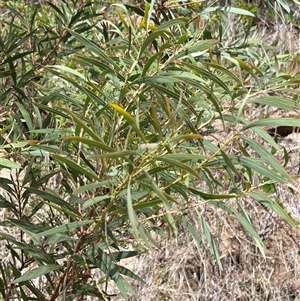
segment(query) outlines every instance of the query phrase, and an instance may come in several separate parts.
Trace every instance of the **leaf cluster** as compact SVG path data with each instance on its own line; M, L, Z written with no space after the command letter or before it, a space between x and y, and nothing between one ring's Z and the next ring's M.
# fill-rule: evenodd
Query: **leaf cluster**
M92 1L62 1L61 5L48 2L38 10L30 5L23 11L15 9L17 4L7 6L3 21L6 25L0 35L1 57L1 152L0 167L16 170L9 178L1 177L0 184L2 191L0 206L5 211L0 236L10 257L0 263L0 292L5 300L12 297L22 299L54 300L59 297L70 300L91 296L103 300L109 300L107 286L112 279L125 300L133 292L125 276L137 280L142 280L119 262L159 245L159 241L168 233L177 235L182 225L188 229L195 240L204 248L210 249L215 258L218 268L223 269L220 255L208 222L200 209L210 206L234 217L253 238L263 255L265 247L241 201L247 200L254 206L262 206L292 226L298 224L286 210L281 201L273 195L278 184L285 184L294 191L293 178L285 169L289 156L266 131L265 126L299 125L299 119L269 118L262 113L253 120L251 112L257 108L274 107L287 111L299 110L299 100L295 90L300 80L278 66L285 63L285 57L275 57L257 44L256 30L241 18L234 36L229 32L228 12L251 19L254 14L241 8L211 6L200 11L199 7L188 7L189 15L185 15L175 5L159 5L155 1L145 2L144 7L109 3L103 8ZM203 233L198 233L190 222L187 213L192 207L197 212ZM114 22L107 16L117 16L119 21Z

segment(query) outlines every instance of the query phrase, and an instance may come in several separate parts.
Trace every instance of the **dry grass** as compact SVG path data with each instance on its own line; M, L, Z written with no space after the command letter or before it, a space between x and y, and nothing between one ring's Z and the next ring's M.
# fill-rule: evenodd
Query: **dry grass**
M298 252L300 239L299 228L294 230L290 229L267 211L263 207L253 203L250 199L241 201L248 211L265 245L265 259L257 248L254 241L250 239L243 229L231 216L225 215L223 211L212 207L203 208L202 213L210 225L222 259L223 271L219 269L208 248L204 249L197 244L186 231L182 231L177 238L169 238L161 243L161 249L141 256L128 266L143 279L145 283L132 283L137 295L131 297L130 301L188 300L297 300L300 296L300 269ZM292 211L295 218L299 219L300 201L299 196L292 195L286 188L281 187L277 194ZM188 213L200 234L203 232L196 214L192 210ZM123 300L117 297L112 300Z

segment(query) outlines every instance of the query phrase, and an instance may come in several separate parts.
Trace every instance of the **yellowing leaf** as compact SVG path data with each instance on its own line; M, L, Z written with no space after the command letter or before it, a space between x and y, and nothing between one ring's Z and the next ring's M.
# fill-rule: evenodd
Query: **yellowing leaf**
M140 130L138 126L133 118L128 112L118 105L113 103L112 103L109 105L125 118L129 125L131 125L134 130L139 137L145 142L147 142L146 141L143 134Z

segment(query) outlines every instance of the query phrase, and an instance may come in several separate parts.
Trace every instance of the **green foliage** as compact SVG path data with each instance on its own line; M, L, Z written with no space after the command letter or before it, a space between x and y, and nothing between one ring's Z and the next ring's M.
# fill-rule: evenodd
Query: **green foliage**
M258 52L254 30L245 19L254 17L252 13L240 8L209 7L200 12L198 6L189 6L189 16L184 16L173 5L162 7L151 1L142 9L134 6L117 4L111 5L105 13L94 2L76 1L62 1L61 6L49 1L38 10L31 5L21 12L21 3L8 5L2 18L5 25L0 35L1 61L1 141L1 167L15 169L14 177L0 179L0 186L6 194L1 195L0 205L5 211L0 237L6 244L8 259L0 262L0 292L6 301L12 297L22 299L54 300L60 296L69 301L86 295L109 301L107 286L112 279L126 301L132 291L127 278L142 280L119 262L159 245L154 237L155 233L163 238L166 233L179 234L179 225L184 225L202 247L211 249L218 267L222 270L222 263L214 236L201 209L205 206L212 206L234 217L253 238L263 255L263 243L241 201L260 203L292 226L297 223L287 212L282 203L272 195L278 183L286 184L293 190L293 180L276 157L282 151L263 126L299 125L298 119L267 119L261 114L259 120L250 120L249 112L254 104L264 106L271 105L288 111L299 109L299 102L294 88L300 84L299 78L276 70L276 64L284 63L284 58L274 57L271 52ZM190 208L196 209L203 232L198 234L184 214ZM234 35L229 32L228 11L242 17ZM108 17L116 14L120 22L113 22ZM130 245L135 251L126 250Z
M295 0L266 0L248 1L244 0L240 0L235 2L235 6L244 9L253 13L257 17L257 21L262 20L267 23L274 24L279 20L293 20L295 16L294 16L299 6L299 1ZM297 26L297 21L292 23Z

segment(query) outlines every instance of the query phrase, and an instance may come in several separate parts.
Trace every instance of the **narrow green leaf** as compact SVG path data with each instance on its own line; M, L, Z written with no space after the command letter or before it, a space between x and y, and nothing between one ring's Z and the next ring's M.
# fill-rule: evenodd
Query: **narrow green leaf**
M220 152L225 162L227 167L228 167L237 175L239 174L236 168L227 155L223 150L220 150Z
M24 119L29 130L33 130L33 125L31 117L29 113L22 104L18 103L16 103Z
M0 208L9 208L13 210L14 213L14 210L13 209L17 207L16 205L11 203L8 201L0 201ZM0 196L1 199L3 197L1 196ZM0 180L1 182L1 177Z
M204 234L213 253L218 265L221 271L222 270L223 270L222 264L220 258L218 250L215 243L212 235L204 218L199 212L196 208L196 210L197 214L200 220Z
M96 254L93 254L95 264L100 269L113 280L120 291L125 300L128 300L127 292L129 292L133 293L133 291L129 284L121 275L118 269L118 267L114 262L112 257L111 254L107 254L104 252L99 248L98 247Z
M10 143L3 146L2 148L5 149L10 149L23 148L27 146L28 146L29 143L33 143L33 141L29 140L28 140L24 142L18 141L14 143Z
M41 190L29 187L26 187L26 190L40 197L44 200L50 202L50 204L53 203L57 205L61 208L62 208L62 211L74 217L77 217L81 215L68 203L64 200L57 196L51 193L50 193L46 190Z
M97 174L79 165L75 162L63 156L55 154L51 154L50 156L54 159L62 164L64 164L72 171L81 175L87 176L86 177L90 180L94 180L98 181L100 180Z
M220 201L211 201L210 204L222 209L235 217L239 222L245 229L253 238L256 242L256 244L260 251L263 256L265 256L264 247L263 243L260 237L257 232L249 221L246 219L230 206Z
M156 91L158 92L156 93L158 100L160 95L161 97L162 93L166 94L166 96L168 96L178 100L181 99L181 97L179 93L170 89L166 88L165 86L161 86L159 82L157 83L153 83L151 84L155 92ZM182 98L182 103L184 103L186 106L184 98L183 100Z
M190 134L181 134L177 136L171 138L170 141L175 141L188 140L192 140L194 139L199 140L203 139L203 136L199 134L192 133Z
M7 64L8 63L12 63L12 62L28 55L34 52L32 51L28 51L24 52L18 53L17 54L12 56L8 56L5 60L1 61L1 65Z
M289 4L284 0L278 0L278 2L287 13L289 14L291 11ZM300 3L294 2L294 3L299 5Z
M238 85L243 86L243 85L242 81L231 72L229 70L222 66L217 64L208 62L204 62L204 64L208 66L218 70L220 71L235 81Z
M272 146L276 151L280 152L280 148L278 144L276 142L273 137L272 137L263 129L259 127L252 127L251 129L262 138Z
M254 17L256 16L251 12L248 10L243 9L230 6L226 6L224 7L220 7L221 10L227 12L235 14L247 16Z
M185 171L190 174L196 177L196 178L200 178L199 174L191 167L177 160L170 159L170 157L162 156L155 158L155 161L161 161L165 162L169 164L169 167L176 167L180 169L181 170Z
M246 71L251 74L257 83L260 83L256 75L251 68L251 67L248 66L244 61L239 58L234 57L236 58L225 56L224 57L224 58L232 62L236 65L240 67L242 69ZM255 67L254 69L256 70Z
M151 184L150 184L152 188L151 190L159 197L163 204L166 211L166 217L169 224L172 228L177 235L177 231L178 232L175 221L171 213L170 214L171 208L171 206L167 198L163 192L157 186L150 175L146 170L143 170L143 171L146 176L151 182ZM175 200L174 203L176 203Z
M180 65L188 67L196 73L206 78L207 79L209 79L216 83L216 84L225 90L228 94L229 95L231 95L231 92L229 88L228 89L228 85L221 80L220 77L216 76L211 72L203 68L199 67L195 65L184 62L181 62ZM191 78L190 76L189 78Z
M169 76L159 75L152 75L154 76L144 77L140 78L130 83L130 85L139 85L143 83L150 84L172 84L176 82L179 82L179 80L175 78L170 78Z
M296 109L300 109L300 107L299 103L298 103L291 98L287 97L271 96L269 96L267 97L250 98L245 102L250 103L252 103L265 105L275 107L288 111L293 111ZM299 123L300 125L300 121L299 119Z
M49 68L47 70L52 73L59 77L61 79L73 85L86 95L93 101L97 104L102 106L105 107L107 106L107 100L111 101L112 102L116 100L108 94L103 91L103 89L100 89L91 82L89 82L90 87L91 87L98 93L99 93L105 97L105 99L102 98L104 97L100 97L90 88L86 88L86 87L82 85L82 83L77 81L70 77L66 76L62 73L60 73L53 69ZM78 104L77 98L73 99L63 94L58 93L56 94L61 95L60 99L64 99L69 102L74 104L77 108ZM49 99L49 97L44 97L45 99ZM46 111L51 110L50 108ZM81 98L83 97L82 95ZM59 115L62 113L58 114Z
M162 203L161 202L161 201L157 199L149 201L147 201L138 203L133 206L135 210L143 209L148 208L152 208L157 205ZM146 185L140 184L143 186L144 186ZM149 186L149 185L147 186L148 188ZM148 194L148 191L147 192Z
M127 150L129 151L125 151L113 152L100 154L92 155L88 156L88 158L99 158L97 159L106 158L118 158L129 159L126 157L131 156L136 156L140 157L141 155L141 153L134 151L133 151Z
M166 29L170 27L171 27L182 24L186 23L190 20L188 19L190 18L184 17L180 18L177 18L166 21L168 22L163 22L157 29L158 31Z
M76 123L81 128L95 140L100 142L104 144L99 137L94 131L92 131L91 127L85 124L83 120L81 119L74 113L70 110L69 109L65 109L68 113L69 114L71 115L73 119Z
M119 66L109 57L95 44L74 31L70 29L67 29L70 34L72 35L81 43L87 48L89 49L95 54L101 58L106 62L115 67L113 68L119 69Z
M155 54L149 58L144 67L142 72L141 77L145 77L147 72L152 65L154 65L154 62L159 58L161 54L159 53L157 53ZM155 71L158 67L158 62L157 65L153 68L155 68Z
M135 212L133 208L132 200L131 195L131 190L130 179L129 179L127 187L127 205L128 215L132 228L134 234L137 239L139 236L138 225L139 227L139 222Z
M157 112L155 105L152 102L151 105L151 115L153 123L153 125L155 129L159 135L161 139L163 139L163 135L164 136L162 132L161 126Z
M242 15L248 16L255 17L255 15L249 11L247 10L242 9L230 6L223 6L225 7L219 6L216 6L212 7L208 7L201 13L205 14L217 11L217 10L221 10L223 11L232 13Z
M206 160L210 157L207 156L195 154L191 154L187 153L185 154L168 154L164 155L165 158L174 159L172 160L189 161L199 161Z
M110 196L106 195L101 195L103 196L98 196L91 199L85 201L82 208L84 209L82 210L84 210L92 206L93 206L98 203L106 200L110 200Z
M185 226L189 231L193 237L200 247L202 247L205 251L205 245L204 245L202 240L198 232L199 231L195 229L187 220L183 219L182 221Z
M188 45L190 46L183 49L180 49L179 52L174 54L174 56L169 59L169 63L175 61L177 62L177 60L185 58L189 56L190 54L193 58L194 57L200 56L207 52L209 48L210 48L217 43L218 43L218 40L216 39L212 39L208 40L202 40L198 41L192 45Z
M270 152L264 147L260 144L255 141L251 139L246 137L242 137L242 139L248 143L253 149L253 150L257 152L265 162L269 164L287 180L291 182L292 180L288 173L285 170L282 166Z
M300 223L294 219L286 210L283 205L278 203L278 201L274 201L269 198L263 194L258 192L246 192L245 195L247 195L251 197L261 203L275 213L280 217L286 222L293 227L297 226Z
M237 202L238 207L241 211L243 215L248 222L248 223L252 224L252 222L251 218L246 210L242 205L240 202Z
M300 119L288 118L273 118L269 119L265 119L250 123L244 126L243 129L244 130L255 127L268 126L291 126L300 127Z
M18 283L27 281L47 274L53 271L54 271L58 270L62 268L60 265L52 264L48 264L50 265L41 266L37 268L31 270L26 273L20 277L19 277L11 282L14 283Z
M189 187L188 190L194 194L199 196L205 200L220 200L227 199L236 198L236 195L234 194L208 194L201 191L200 190Z
M49 1L49 3L48 3L58 14L62 20L64 20L65 23L66 21L66 16L56 5Z
M130 270L120 265L117 265L118 269L120 273L137 281L144 282L144 280Z
M90 224L94 222L94 220L86 220L82 221L78 221L69 223L64 225L58 226L48 230L34 234L35 238L43 237L54 235L59 233L68 232L86 225Z
M105 181L90 183L86 185L81 186L81 187L74 191L73 191L72 195L76 195L87 192L87 191L94 190L99 188L108 187L117 183L118 182L111 180L107 180L109 181Z
M120 81L124 82L125 80L124 76L122 76L122 74L118 72L114 69L110 69L106 62L102 62L102 61L96 58L92 57L88 57L83 55L77 54L76 57L76 61L80 62L79 63L99 68L101 70L106 72L103 73L108 74L112 74L113 76L117 76L117 77Z
M272 170L265 166L261 164L264 160L254 158L238 157L230 156L231 160L236 164L240 164L246 166L264 176L277 182L282 183L287 183L289 182L289 178L284 178L280 175L276 173Z
M62 112L62 111L55 108L51 108L50 106L41 104L42 103L34 103L34 105L40 109L53 114L59 116L69 119L70 117L69 115Z
M92 140L84 137L76 136L66 136L68 137L63 137L64 140L68 140L73 141L80 142L86 145L97 148L100 150L101 150L109 152L116 152L116 150L114 148L110 147L98 138L97 140Z
M0 158L0 167L11 169L18 169L22 167L17 163L16 163L4 158Z
M157 37L162 36L170 35L171 34L167 31L163 30L156 30L153 32L147 37L142 46L139 53L138 57L139 59L145 50Z
M47 66L48 68L52 68L60 70L68 73L69 74L73 75L85 81L87 81L87 78L82 74L76 70L66 66L60 65L50 65L52 66Z
M157 244L148 232L143 225L138 219L134 210L133 207L131 192L131 184L130 179L129 179L127 187L127 205L128 215L132 228L134 236L137 238L141 237L146 244L150 247L152 246L149 243L157 247L159 246Z

